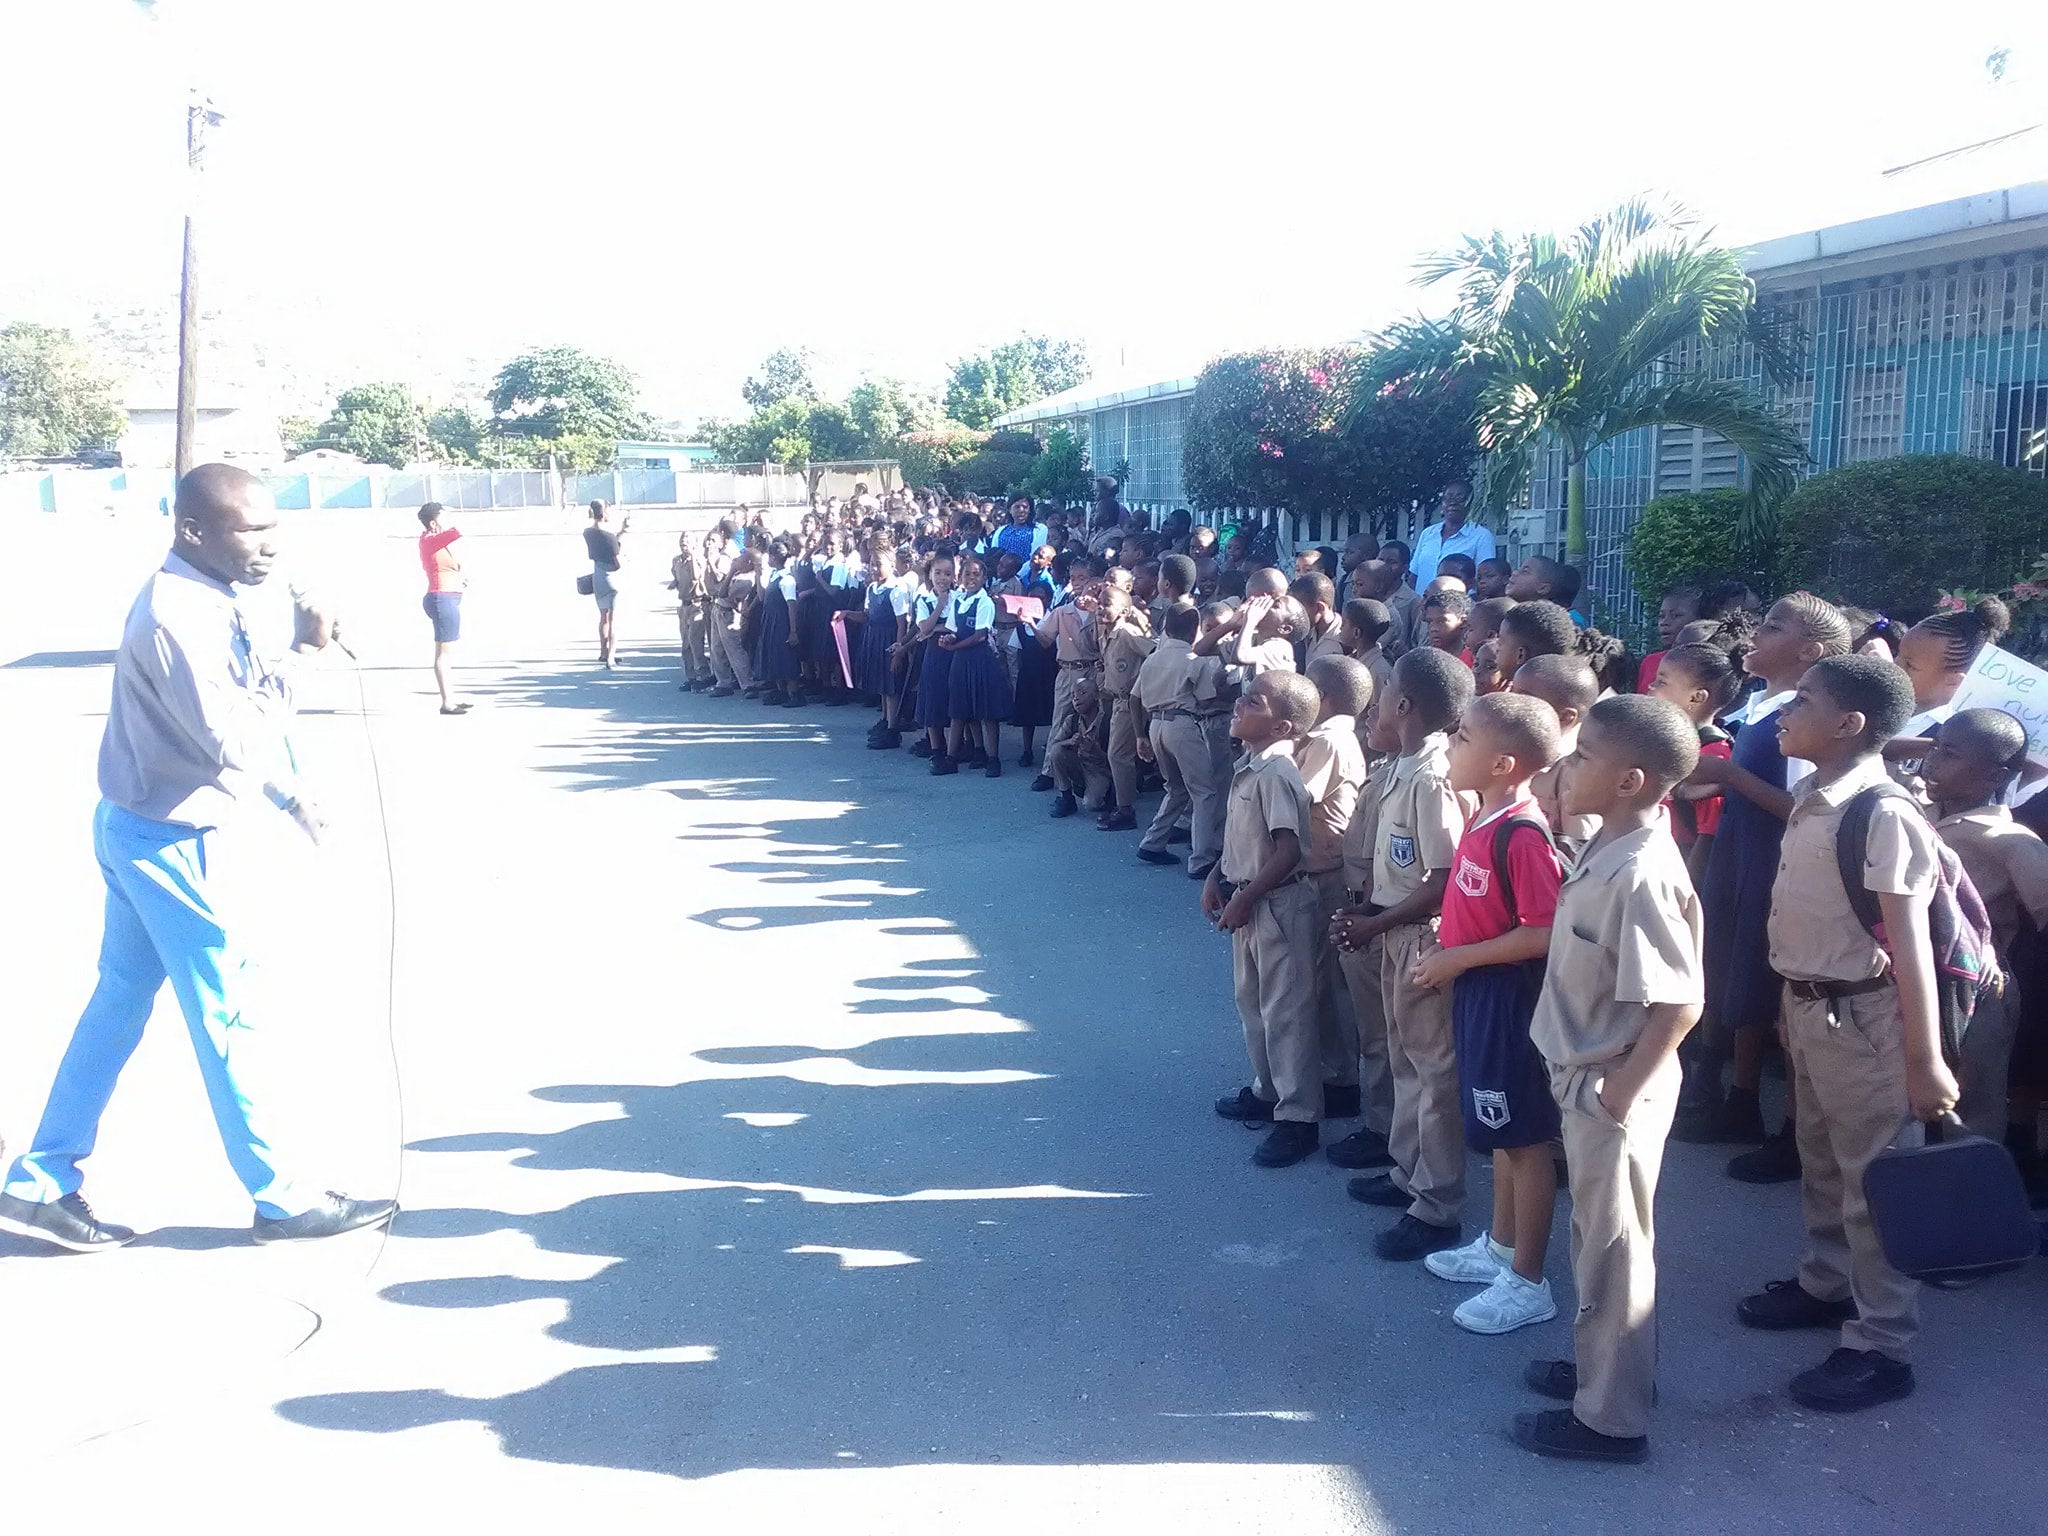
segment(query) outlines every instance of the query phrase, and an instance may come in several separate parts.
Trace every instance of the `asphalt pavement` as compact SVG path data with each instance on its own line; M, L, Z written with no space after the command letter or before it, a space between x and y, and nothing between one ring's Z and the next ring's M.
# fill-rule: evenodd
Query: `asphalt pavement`
M1225 941L1201 920L1189 880L1134 860L1135 837L1049 819L1025 772L934 780L909 756L865 751L866 711L778 708L677 692L659 531L636 523L617 673L596 668L571 519L472 532L460 550L474 580L460 678L476 712L436 715L409 533L402 519L308 519L306 559L341 605L358 664L334 656L307 676L302 746L336 826L322 850L285 849L273 947L295 998L283 1035L308 1176L404 1201L391 1233L256 1250L168 998L118 1093L86 1186L98 1209L146 1234L121 1253L71 1258L0 1247L7 1329L0 1423L13 1507L93 1532L237 1508L307 1531L725 1523L841 1531L2010 1531L2046 1529L2035 1385L2048 1350L2048 1265L1927 1299L1916 1397L1846 1420L1799 1410L1782 1389L1829 1341L1739 1329L1733 1301L1797 1261L1797 1190L1730 1184L1720 1149L1672 1147L1659 1203L1664 1362L1649 1464L1609 1470L1537 1462L1506 1439L1526 1360L1570 1352L1565 1211L1550 1260L1561 1318L1499 1339L1464 1335L1449 1319L1464 1290L1370 1256L1381 1213L1347 1202L1337 1168L1255 1169L1252 1136L1209 1111L1245 1078ZM48 521L29 532L91 578L0 614L0 682L21 851L6 953L18 985L0 1091L0 1135L22 1142L92 975L100 900L87 835L93 764L119 617L162 540L160 523Z

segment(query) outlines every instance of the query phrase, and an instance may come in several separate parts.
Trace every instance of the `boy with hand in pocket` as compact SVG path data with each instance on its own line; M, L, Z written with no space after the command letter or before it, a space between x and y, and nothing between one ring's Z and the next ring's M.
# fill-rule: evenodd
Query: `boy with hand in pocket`
M1661 801L1698 761L1697 730L1677 707L1659 698L1627 694L1593 705L1559 774L1559 802L1572 814L1599 818L1599 828L1563 884L1553 916L1545 984L1530 1029L1545 1062L1560 1113L1572 1195L1572 1260L1579 1307L1574 1327L1574 1360L1533 1361L1524 1375L1529 1387L1572 1407L1516 1416L1515 1442L1541 1456L1592 1461L1636 1462L1645 1458L1657 1349L1653 1209L1663 1149L1676 1109L1680 1081L1679 1044L1697 1021L1703 1000L1702 914L1681 854L1665 828Z

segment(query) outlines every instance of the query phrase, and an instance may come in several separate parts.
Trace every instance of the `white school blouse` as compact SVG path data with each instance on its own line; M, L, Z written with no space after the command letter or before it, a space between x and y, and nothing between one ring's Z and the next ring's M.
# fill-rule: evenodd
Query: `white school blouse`
M991 643L996 605L985 589L971 594L956 590L949 599L945 625L956 636L980 630L983 643Z

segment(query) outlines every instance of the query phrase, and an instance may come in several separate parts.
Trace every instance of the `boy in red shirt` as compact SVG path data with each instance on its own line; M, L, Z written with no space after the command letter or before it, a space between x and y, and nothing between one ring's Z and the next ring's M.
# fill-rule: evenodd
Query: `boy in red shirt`
M1562 878L1561 862L1528 781L1556 758L1559 722L1551 706L1532 696L1502 692L1473 700L1449 746L1449 780L1454 790L1480 795L1480 807L1458 844L1443 904L1438 949L1417 959L1411 976L1420 985L1452 988L1453 1026L1467 1147L1493 1156L1493 1226L1469 1244L1427 1255L1425 1265L1440 1278L1487 1287L1455 1309L1453 1320L1468 1331L1493 1335L1553 1318L1557 1310L1543 1269L1557 1192L1549 1143L1560 1134L1560 1118L1543 1061L1529 1037Z

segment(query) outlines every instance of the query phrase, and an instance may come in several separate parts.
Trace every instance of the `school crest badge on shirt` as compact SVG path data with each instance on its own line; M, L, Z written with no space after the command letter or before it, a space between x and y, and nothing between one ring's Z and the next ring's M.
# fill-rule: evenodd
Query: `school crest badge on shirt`
M1396 867L1404 869L1413 867L1416 861L1415 839L1411 836L1394 835L1389 837L1388 846L1389 859Z
M1473 1089L1474 1115L1484 1125L1490 1129L1498 1130L1505 1126L1511 1117L1505 1092L1496 1090Z
M1467 857L1461 858L1456 876L1457 887L1466 895L1476 899L1485 897L1490 889L1492 872Z

